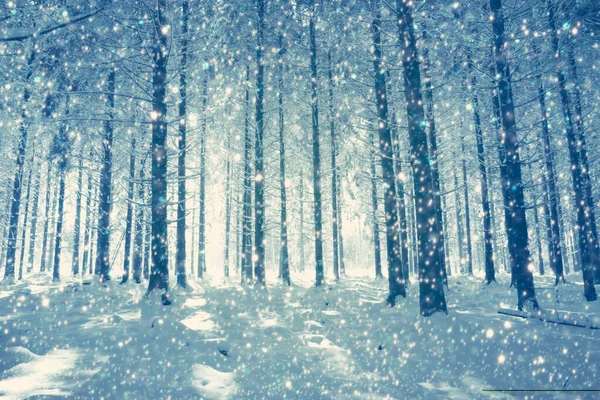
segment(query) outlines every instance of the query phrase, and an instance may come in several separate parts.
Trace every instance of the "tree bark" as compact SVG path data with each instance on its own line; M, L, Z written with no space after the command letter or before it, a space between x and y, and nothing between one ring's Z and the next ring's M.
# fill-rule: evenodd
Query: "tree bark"
M305 269L305 262L304 239L304 173L302 167L300 171L299 186L299 201L300 213L299 230L299 241L300 263L300 267L299 269L302 273Z
M230 253L231 213L232 207L231 170L231 133L227 132L227 149L226 178L226 183L225 188L226 196L225 203L226 207L225 218L225 244L224 267L224 276L229 278L230 270Z
M596 221L595 204L592 185L592 181L590 177L590 168L587 153L587 144L585 131L578 76L573 47L576 45L572 39L571 44L568 48L569 69L574 82L573 95L575 114L575 120L578 133L577 141L582 180L585 191L586 211L586 217L589 222L589 239L588 243L590 251L590 259L593 271L594 279L594 284L600 284L600 250L598 242L598 237Z
M542 249L540 233L539 221L539 217L538 206L535 204L537 200L534 195L533 203L534 202L533 212L534 218L534 230L536 237L536 248L538 257L539 267L539 271L542 276L545 274L544 267L543 253ZM529 172L532 182L535 182L533 172L531 168L531 164L529 164ZM536 184L532 184L534 188Z
M59 191L60 181L60 176L58 181L54 183L54 188L52 198L52 203L50 213L50 221L52 230L48 237L49 242L50 246L48 254L48 260L49 264L48 266L48 270L53 270L53 266L55 250L56 227L57 217L57 208ZM60 174L60 170L59 168L57 174Z
M124 256L123 275L121 283L125 283L128 281L130 274L131 246L131 241L134 209L133 211L135 176L135 161L136 141L133 137L131 143L129 172L128 193L127 202L126 223L124 239Z
M103 151L100 182L99 207L97 239L96 264L95 274L99 276L102 282L110 280L110 217L112 197L112 154L113 132L114 128L113 124L115 104L115 88L116 72L113 67L109 73L107 82L108 88L107 102L108 110L108 118L105 124L104 139L102 145Z
M93 225L91 221L92 213L92 208L91 206L92 198L94 195L92 179L91 164L89 164L87 174L87 186L86 209L85 225L84 240L84 250L82 264L82 275L86 274L88 267L88 261L90 260L90 256L92 227ZM90 161L93 156L93 150L90 150Z
M42 236L42 250L40 264L40 272L45 272L46 268L47 247L48 239L49 222L50 218L51 204L51 191L52 163L48 161L47 178L46 186L45 207L44 224Z
M408 229L407 222L407 208L405 200L405 188L403 179L404 175L402 168L402 159L400 155L400 145L399 132L396 121L397 121L395 114L392 115L392 127L391 131L394 160L394 172L396 179L396 195L399 224L399 229L401 252L401 263L403 271L403 275L405 280L405 285L409 284L409 264L410 264L408 251L409 251Z
M26 236L28 220L29 212L30 199L32 183L32 177L33 171L35 167L35 148L31 159L30 168L28 175L26 195L25 198L25 206L23 222L22 226L21 245L18 275L18 280L22 280L23 276L23 270L24 258L26 247Z
M564 119L574 195L578 237L584 287L584 295L587 301L595 301L597 296L594 284L594 270L592 256L594 249L592 245L593 241L593 234L590 219L587 214L586 182L582 174L582 166L580 162L580 153L578 147L578 139L575 134L571 112L570 100L566 87L566 79L564 69L562 65L561 56L556 28L555 8L551 0L547 0L548 17L549 27L551 31L552 47L555 56L556 66L556 74Z
M249 124L250 122L250 92L249 88L250 82L250 66L247 64L246 73L246 86L244 108L244 169L243 192L243 206L242 251L243 255L242 262L242 284L251 284L253 280L252 249L252 163L251 159L252 155L252 143Z
M281 208L280 221L281 225L280 238L280 270L281 278L284 284L291 285L289 261L288 233L287 224L287 204L286 181L285 156L285 134L283 97L284 83L284 72L283 63L281 57L286 51L283 44L283 35L280 33L279 40L278 63L279 74L278 85L278 108L279 142L280 146L279 150L280 162L280 194ZM333 256L337 259L337 251ZM334 235L337 239L337 230Z
M182 4L182 31L181 50L179 81L179 119L178 156L178 189L177 212L177 225L176 266L175 266L177 286L184 288L187 286L186 273L186 215L187 211L186 202L186 172L187 130L187 68L188 34L189 6L188 0L184 0Z
M381 32L381 14L378 0L373 3L376 8L375 15L372 25L374 52L373 69L374 67L375 90L378 121L378 133L384 189L384 206L386 230L386 247L388 266L388 273L389 293L386 301L389 306L395 306L396 296L406 297L405 282L401 260L401 241L399 227L396 192L396 179L394 174L393 151L393 146L389 123L386 72L386 66L383 58Z
M264 75L263 50L264 8L264 0L257 0L258 22L256 27L257 31L256 56L257 71L256 80L256 103L255 122L256 126L255 147L255 195L254 199L255 209L255 239L254 243L255 253L254 273L256 278L256 284L260 286L265 286L265 180L263 150L264 126Z
M62 234L64 211L65 189L65 179L66 171L62 168L59 167L59 183L58 206L58 211L56 224L54 252L53 273L53 282L60 281L60 260L62 248Z
M83 159L82 154L80 152L78 166L78 176L76 198L75 218L74 225L73 239L72 272L73 276L77 276L80 272L80 247L81 225L82 192L83 188Z
M417 242L419 254L418 261L420 296L420 311L422 316L429 316L439 311L447 312L443 286L443 279L440 261L440 254L437 247L440 231L436 222L436 210L430 206L434 203L434 194L431 189L433 179L428 158L429 153L425 125L425 119L421 89L421 80L417 47L412 14L413 3L406 0L397 0L398 24L400 41L403 47L402 66L404 75L405 97L407 106L408 126L410 141L417 226Z
M470 207L468 185L468 178L466 162L466 157L464 143L464 138L461 133L460 144L461 142L461 161L462 167L463 189L463 195L465 203L464 209L465 215L465 228L466 248L467 252L466 259L466 271L469 276L473 275L472 241L471 237L470 220Z
M324 280L323 249L322 228L322 205L321 182L319 117L318 92L317 49L315 24L317 11L314 0L310 0L309 5L310 9L309 26L310 48L311 84L312 131L313 178L314 214L314 228L316 275L315 285L318 287L322 285Z
M15 271L17 236L19 217L20 211L23 174L27 144L27 122L29 118L29 114L27 110L27 104L30 100L31 94L28 88L26 87L23 94L23 103L21 116L15 173L13 181L9 224L8 241L4 279L8 281L14 280L15 276ZM32 66L36 52L32 51L28 61L28 67ZM32 68L26 74L26 85L32 74Z
M424 44L423 49L423 70L426 108L425 113L426 121L429 128L428 137L429 135L429 151L432 180L432 187L434 198L434 206L436 213L436 230L439 232L438 243L439 260L444 284L448 286L446 267L445 250L445 235L442 212L440 182L438 156L438 143L434 112L433 88L429 70L430 66L428 46ZM423 32L422 37L425 42L427 29L423 24Z
M371 191L372 208L373 212L372 214L373 238L374 254L375 274L375 278L383 278L382 270L380 236L378 210L377 183L377 179L375 155L374 133L369 131L370 157L370 169ZM395 297L391 301L395 301Z
M544 187L547 188L548 205L547 220L546 225L551 228L548 232L550 265L555 275L555 285L562 281L565 282L564 271L561 228L559 221L558 210L560 198L556 185L556 179L554 171L554 167L553 152L551 146L548 119L548 112L546 104L545 90L542 79L541 72L535 75L538 88L538 99L541 117L541 137L544 148L545 174L543 176L545 183ZM539 54L534 40L533 45L534 55L537 61ZM538 61L537 66L539 71L540 66Z
M471 96L471 102L473 109L473 116L477 148L477 157L480 175L481 195L483 218L485 273L485 280L488 285L495 280L494 256L493 251L493 234L491 221L489 195L487 165L485 157L485 152L479 106L479 101L477 93L477 79L474 73L472 57L469 51L467 55L468 71L470 76Z
M154 21L155 32L152 50L153 72L152 77L153 87L152 106L153 110L152 129L152 178L151 205L152 217L151 268L149 281L148 292L155 289L164 291L162 299L165 306L171 303L166 296L169 286L167 227L167 150L165 145L167 134L167 112L166 93L168 53L166 29L164 29L168 24L166 17L167 0L157 0L157 5L155 10Z
M328 50L328 78L329 100L329 120L330 124L331 152L332 184L332 237L333 259L333 266L334 278L336 282L339 281L340 274L339 261L339 249L338 236L339 232L338 223L339 217L337 193L338 191L337 174L338 172L336 162L336 142L335 119L334 90L334 83L331 56L331 49Z
M41 186L41 173L39 170L36 174L36 181L33 196L33 200L32 215L29 242L29 248L27 266L25 271L29 273L32 272L33 268L36 246L37 232L38 217L39 209L39 201ZM41 168L41 164L39 167Z
M208 70L205 68L202 86L202 115L200 143L200 163L199 214L199 244L198 253L197 276L198 278L202 278L205 270L206 270L206 215L205 211L206 185L206 141L207 119L206 112L208 100Z
M135 221L134 251L133 254L133 278L135 283L141 283L143 270L144 235L144 208L145 200L144 181L143 183L144 175L143 171L144 165L144 160L140 164L140 169L138 175L139 182L138 183L138 204L136 208L137 214Z
M503 127L499 139L503 146L506 157L506 180L510 189L508 201L509 220L507 233L511 258L513 265L512 271L517 290L519 311L525 308L538 309L534 286L533 276L529 266L532 262L528 247L528 237L527 224L525 212L518 138L514 110L514 106L506 50L504 23L504 17L501 0L490 0L491 8L493 14L492 27L494 35L494 45L496 64L496 71L498 78L498 96Z

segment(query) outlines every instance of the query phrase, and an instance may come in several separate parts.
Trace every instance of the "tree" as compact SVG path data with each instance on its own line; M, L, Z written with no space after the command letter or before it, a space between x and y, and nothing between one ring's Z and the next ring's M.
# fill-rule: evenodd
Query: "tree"
M397 0L396 4L400 42L402 46L402 67L404 75L405 97L407 106L408 128L410 141L411 157L417 226L418 265L420 296L420 311L422 316L429 316L439 311L447 312L443 287L441 267L439 259L440 254L437 250L437 239L440 233L436 222L436 211L432 206L433 200L431 167L428 158L429 151L425 129L425 120L421 87L421 80L417 47L412 14L413 3L406 0Z
M116 71L114 67L108 72L107 85L107 97L108 117L105 122L102 146L102 160L100 180L99 205L98 218L97 243L95 274L98 275L102 282L110 280L110 240L111 226L110 220L112 189L112 153L114 125Z
M285 129L283 89L284 91L284 67L282 57L286 51L283 42L283 34L280 32L279 39L278 60L278 114L279 136L280 176L280 194L281 208L280 221L281 225L280 242L280 270L281 278L284 284L291 285L289 262L289 255L287 217L286 169L285 168ZM336 253L333 257L337 257Z
M573 189L575 197L575 207L577 223L576 227L578 235L579 249L581 258L584 287L584 295L587 301L595 301L597 297L594 282L592 259L592 248L593 238L590 219L586 213L587 204L584 179L582 175L582 167L579 160L578 141L574 131L570 100L566 86L566 78L562 62L558 38L556 31L556 24L555 9L552 0L547 0L547 11L552 47L555 56L556 68L556 74L563 113L569 157Z
M483 216L484 246L485 260L485 280L488 285L495 280L494 258L492 245L493 243L493 227L491 221L488 181L488 175L483 138L483 134L480 113L479 100L477 92L477 79L473 70L473 59L469 50L467 57L468 72L470 77L471 101L473 112L473 118L477 148L477 159L479 167L481 192L481 201Z
M151 207L152 213L151 260L151 267L148 291L159 290L163 291L162 298L163 305L169 305L170 301L166 296L169 286L168 261L167 227L167 153L165 144L167 135L167 113L166 90L168 54L168 45L167 41L168 23L166 17L166 0L157 0L153 18L154 28L154 41L152 47L152 82L153 86L152 99L152 174Z
M369 131L369 143L371 147L369 154L370 162L371 199L372 203L372 217L374 254L375 272L375 278L383 278L382 270L381 251L380 237L378 203L377 174L376 167L375 152L374 133Z
M243 204L242 251L243 255L242 262L242 284L249 284L253 281L252 258L252 170L251 161L252 143L250 135L249 118L250 120L250 94L249 90L250 78L250 65L246 65L244 112L244 151L243 160L244 164L243 187Z
M489 0L493 17L492 22L492 27L494 35L494 53L496 61L496 73L498 85L498 97L502 126L498 139L503 147L505 158L505 170L501 172L510 189L504 192L508 220L506 224L513 278L516 285L519 311L527 308L538 309L539 307L536 299L532 272L530 268L531 259L528 247L528 233L524 202L519 146L510 79L509 67L506 54L507 48L505 40L505 25L501 0Z
M322 221L322 205L321 182L320 147L319 105L318 100L318 83L317 46L315 25L317 16L316 14L317 10L314 0L309 0L309 30L310 52L311 88L312 141L313 184L314 220L315 261L316 280L314 284L318 287L322 285L324 280Z
M76 198L76 206L73 239L72 272L73 276L77 276L80 272L80 247L81 225L81 217L83 181L83 158L81 153L79 154L78 169L78 174Z
M4 279L8 281L14 281L15 273L17 234L21 201L22 183L27 144L27 126L28 112L26 106L31 97L31 93L27 85L23 94L23 105L21 115L21 121L19 131L20 133L18 143L18 155L16 161L15 175L13 180L12 197L9 226L8 241ZM36 56L36 51L31 51L28 61L28 71L26 75L25 82L29 81L33 72L32 65Z
M60 281L60 259L62 248L62 234L64 211L65 189L65 182L66 174L71 167L70 160L70 154L72 147L72 140L67 123L63 122L59 127L58 133L54 136L50 151L49 157L57 166L59 181L58 206L58 212L56 224L53 270L53 281ZM65 113L67 117L69 113L69 96L67 96L65 103Z
M126 224L124 238L125 243L124 246L124 259L122 285L128 281L130 274L131 246L131 241L133 218L133 211L135 168L135 162L136 140L134 136L131 141L128 190L127 193L127 203Z
M375 16L372 24L374 53L373 64L373 70L377 111L377 123L381 164L384 186L384 207L386 226L386 245L388 268L389 293L386 301L389 306L395 306L396 296L406 297L405 280L401 263L401 241L399 227L397 203L396 180L394 173L393 146L388 117L388 102L386 76L386 68L383 57L381 33L381 14L379 0L373 2Z
M187 124L187 69L189 4L187 0L184 0L182 4L182 32L179 83L179 126L178 148L179 152L178 161L178 187L177 210L177 238L176 261L176 269L177 285L183 288L187 287L186 276L186 179Z
M255 122L256 126L255 147L255 159L254 178L255 182L254 186L255 190L254 202L255 222L255 238L254 242L255 254L254 274L256 278L256 284L260 286L265 286L265 189L264 154L263 142L264 138L264 75L263 52L263 37L265 13L265 7L264 0L257 0L257 4L256 63L257 67L256 80L256 101Z

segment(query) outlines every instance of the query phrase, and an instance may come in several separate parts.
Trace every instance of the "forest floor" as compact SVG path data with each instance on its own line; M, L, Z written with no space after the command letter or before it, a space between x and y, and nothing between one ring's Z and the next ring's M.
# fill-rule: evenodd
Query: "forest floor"
M497 314L499 307L515 308L516 294L505 275L500 277L499 284L483 285L480 278L451 277L447 298L449 315L439 314L426 318L419 316L417 284L411 285L407 299L401 299L395 308L385 308L386 281L363 277L345 277L342 282L315 289L308 278L296 277L292 287L269 283L267 291L243 287L232 281L192 282L188 291L172 291L173 305L163 308L157 296L145 297L145 285L110 283L85 285L75 281L52 284L47 276L37 276L25 283L0 287L0 398L171 399L201 398L212 399L292 398L297 399L358 399L511 398L548 399L598 398L600 394L588 391L600 388L600 331ZM580 277L569 276L570 283L555 289L551 277L536 277L537 294L541 307L600 315L600 302L585 303ZM488 392L492 389L557 390L589 390L581 392Z

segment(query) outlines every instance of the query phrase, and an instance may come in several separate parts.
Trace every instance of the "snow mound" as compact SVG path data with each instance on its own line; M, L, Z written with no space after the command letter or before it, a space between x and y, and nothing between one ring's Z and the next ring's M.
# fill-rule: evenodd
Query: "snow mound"
M234 395L237 389L237 386L234 380L234 373L221 372L209 366L201 364L195 364L193 367L193 384L200 393L202 395L217 399L227 399Z

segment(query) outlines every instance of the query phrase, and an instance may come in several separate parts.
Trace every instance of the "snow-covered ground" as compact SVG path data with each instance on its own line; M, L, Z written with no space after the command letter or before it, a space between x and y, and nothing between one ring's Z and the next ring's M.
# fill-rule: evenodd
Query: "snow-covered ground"
M110 283L106 286L75 283L50 284L48 276L39 276L21 284L0 287L0 397L10 399L33 398L146 399L172 398L241 399L264 398L332 399L535 398L600 398L600 392L487 392L491 389L600 390L600 330L559 325L497 314L500 307L514 308L517 293L509 289L506 275L496 284L484 286L479 278L451 277L450 288L446 293L450 314L423 318L418 313L418 286L412 285L407 298L391 309L385 307L386 281L363 277L347 277L341 282L318 289L311 286L311 280L295 276L292 288L270 283L266 291L241 287L235 282L217 281L194 283L188 292L172 291L174 303L168 307L161 306L158 298L144 298L145 285ZM579 276L569 276L570 283L554 289L551 277L536 277L538 299L542 307L600 315L600 302L585 303Z

